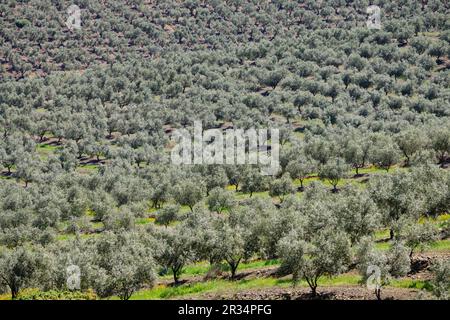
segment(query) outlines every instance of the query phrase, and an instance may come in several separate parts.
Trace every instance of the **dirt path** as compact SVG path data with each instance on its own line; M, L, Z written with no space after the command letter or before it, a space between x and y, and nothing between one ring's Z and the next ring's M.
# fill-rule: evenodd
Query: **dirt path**
M223 299L240 300L309 300L314 299L337 300L376 300L375 294L363 286L358 286L323 287L318 288L318 295L315 297L311 296L309 288L270 288L246 290L240 292L226 293L207 293L188 298L190 299L206 299L219 300ZM431 298L430 293L424 293L420 290L416 289L394 288L384 288L382 292L382 300L404 300L427 299Z

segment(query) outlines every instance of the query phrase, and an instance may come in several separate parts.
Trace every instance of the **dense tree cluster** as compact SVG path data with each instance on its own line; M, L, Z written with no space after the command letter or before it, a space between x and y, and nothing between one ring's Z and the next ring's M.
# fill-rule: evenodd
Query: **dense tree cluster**
M116 296L128 300L136 290L154 285L158 275L171 274L177 285L187 264L208 261L212 270L224 264L234 280L242 262L254 259L279 259L281 273L292 274L294 282L305 280L315 296L321 278L340 274L356 267L366 280L368 267L376 265L382 270L382 284L409 271L413 254L437 240L449 237L448 224L438 227L430 221L450 209L450 62L449 3L445 1L377 1L382 11L382 30L366 29L368 1L247 1L112 1L78 1L82 16L82 30L67 30L64 13L71 1L7 1L0 3L0 245L0 292L7 291L16 299L22 289L33 288L51 292L71 290L67 282L67 267L74 265L80 269L80 290L93 290L98 297ZM273 176L264 176L256 164L175 165L170 162L173 129L192 129L194 119L200 121L205 129L279 128L280 132L280 170ZM433 265L435 296L448 297L448 260ZM385 253L374 247L375 230L389 229L392 246Z
M237 43L268 41L290 38L300 39L313 30L336 28L342 30L365 26L367 18L366 9L371 3L365 0L355 1L329 0L319 2L310 0L281 0L262 2L248 0L216 1L191 0L180 3L176 1L151 1L136 0L100 2L88 0L78 1L41 1L36 0L26 1L9 0L2 2L0 9L1 29L2 67L11 77L20 78L33 74L45 75L57 70L79 70L97 64L110 64L136 58L154 58L164 52L176 50L227 49ZM379 44L387 44L393 36L401 46L408 44L412 37L420 32L436 29L447 30L449 4L445 1L432 0L409 3L404 1L396 2L383 0L375 2L382 8L382 17L387 32L377 35L374 40ZM73 3L80 7L81 30L70 30L65 24L69 17L67 10ZM359 69L364 67L366 58L374 54L370 46L362 46L361 51L363 59L356 55L352 57L351 64ZM275 70L261 77L266 85L276 87L284 76L281 70ZM246 48L236 57L242 59L264 55L260 48ZM330 66L335 66L339 62L339 57L329 57L316 55L317 62L325 58ZM430 48L437 57L445 55L445 48L436 43ZM403 65L395 65L388 71L394 75L399 76L405 69ZM425 39L420 39L416 45L423 52L429 47ZM427 68L432 68L433 62L422 56L421 63ZM311 71L312 65L305 64L301 70L304 75ZM386 48L382 53L392 58L391 48ZM325 77L334 72L332 68L322 72ZM406 83L403 89L407 93L411 88ZM311 57L321 51L305 53ZM189 83L189 77L184 77L183 83ZM334 91L332 85L328 91L332 96ZM365 35L360 35L358 41L363 41ZM346 46L347 54L352 50Z

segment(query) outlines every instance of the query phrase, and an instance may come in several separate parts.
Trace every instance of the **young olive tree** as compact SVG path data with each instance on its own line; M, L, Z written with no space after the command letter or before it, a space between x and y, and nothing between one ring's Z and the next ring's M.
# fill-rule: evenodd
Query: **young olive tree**
M206 190L203 183L196 181L187 180L182 182L175 187L173 196L174 196L176 202L181 205L185 205L189 207L192 213L194 205L202 200Z
M180 209L179 205L168 205L163 208L159 210L157 214L155 219L155 223L159 225L163 225L167 228L169 224L177 220L178 218L178 214Z
M253 194L255 192L262 191L266 188L267 184L267 177L262 175L260 171L256 168L248 168L243 174L243 178L241 190L245 193L249 193L251 198Z
M163 267L171 270L175 284L179 284L179 278L185 265L194 260L193 243L193 235L190 228L186 228L184 224L179 224L174 227L156 231L156 238L162 243L162 248L158 250L155 256L156 261Z
M107 233L97 240L95 251L94 270L95 277L93 286L99 296L104 297L114 295L118 295L120 299L127 300L131 297L133 293L145 285L152 286L156 278L155 269L155 264L153 258L153 254L150 250L150 247L141 240L142 235L122 233L117 235L111 233Z
M333 187L333 192L338 192L337 186L339 182L343 179L348 171L348 167L344 160L340 158L336 158L336 159L328 161L326 164L322 165L319 169L319 178L323 180L327 180Z
M304 181L308 176L308 175L313 173L316 169L316 167L313 161L303 157L299 159L291 161L287 164L286 169L286 170L290 175L293 179L298 179L300 182L300 191L304 191Z
M216 187L210 191L209 195L206 201L208 207L210 211L216 212L220 214L225 211L230 211L235 205L236 203L233 193L220 187Z
M448 300L450 296L450 261L441 259L433 263L431 270L433 274L433 278L431 282L432 286L432 291L435 296L439 299L444 300Z
M286 196L295 192L295 189L291 178L289 173L285 173L281 178L273 180L270 184L269 189L269 195L272 197L279 197L281 203L283 201Z
M378 300L381 300L382 287L388 284L392 278L404 276L410 271L410 262L407 248L399 242L395 242L391 247L388 252L381 251L375 248L373 240L369 237L365 237L361 241L358 247L356 254L357 267L362 277L362 282L366 283L369 289L373 290Z
M408 221L402 222L402 226L400 227L399 236L398 235L399 240L404 242L406 246L410 249L409 256L411 260L413 256L415 250L422 251L429 245L435 242L439 239L439 231L438 227L431 222L427 221L423 223L417 223L416 221L408 219Z
M35 277L38 273L44 267L36 253L29 249L24 247L17 247L13 249L5 249L0 252L0 282L5 285L10 289L12 299L16 298L20 290L32 283L35 279Z
M296 232L292 232L280 241L279 251L282 264L286 269L293 273L293 277L294 281L300 278L305 279L311 290L313 296L317 295L318 280L324 276L333 277L347 270L351 260L350 242L347 235L344 232L330 228L325 228L311 236L311 240L306 242L299 239L300 234Z

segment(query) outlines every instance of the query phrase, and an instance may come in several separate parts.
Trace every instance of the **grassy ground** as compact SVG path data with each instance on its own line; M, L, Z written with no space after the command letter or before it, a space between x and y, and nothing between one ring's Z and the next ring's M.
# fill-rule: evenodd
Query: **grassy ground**
M140 291L134 294L131 299L136 300L186 298L190 298L207 293L216 293L216 294L237 292L246 290L270 288L276 287L281 288L287 288L293 285L290 277L278 279L271 277L263 278L247 279L235 281L223 280L215 280L185 284L177 286L172 286L160 285L154 288ZM324 277L319 280L319 292L321 287L357 286L361 284L361 276L353 273L349 273L330 278ZM407 288L424 289L429 290L430 286L427 281L407 279L394 279L388 286L399 288ZM306 281L299 281L295 286L308 288Z

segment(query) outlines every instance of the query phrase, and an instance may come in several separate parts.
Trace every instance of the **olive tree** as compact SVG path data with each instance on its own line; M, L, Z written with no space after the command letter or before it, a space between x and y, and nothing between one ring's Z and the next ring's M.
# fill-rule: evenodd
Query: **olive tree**
M401 218L409 218L417 220L421 214L425 212L426 206L426 199L417 184L412 174L407 172L393 173L395 174L373 177L369 182L368 189L382 216L382 223L386 226L390 228L390 235L392 240L398 231L398 224Z
M335 276L347 270L351 260L350 242L347 235L343 232L334 230L331 228L325 228L311 236L310 240L306 242L301 240L301 234L296 232L292 232L284 238L280 240L279 249L280 257L283 267L293 273L294 282L300 278L305 279L309 286L313 296L317 295L317 291L318 281L320 277L326 276L330 277Z
M181 205L185 205L189 207L192 212L194 205L202 200L205 193L206 188L205 188L203 183L196 181L192 180L188 180L180 183L174 188L174 192L173 196L174 196L176 202Z
M156 215L155 222L156 224L163 225L167 228L169 224L177 220L178 218L179 209L180 209L179 205L168 205L159 210Z
M337 196L334 200L333 210L336 217L338 226L348 234L352 245L358 242L361 237L372 235L381 224L381 217L374 202L366 190L362 190L356 187L348 187L343 190L341 195Z
M336 159L328 161L327 163L319 167L319 178L323 180L327 180L333 187L333 192L338 192L337 186L339 182L343 179L348 171L348 167L344 160L340 158L336 158Z
M431 145L433 149L436 153L440 164L443 165L447 157L450 153L450 129L444 127L440 127L431 131L430 137L431 141Z
M450 296L450 264L448 260L439 260L434 262L431 269L433 276L431 281L433 294L439 299L448 300Z
M95 278L93 286L98 295L102 297L117 295L123 300L128 300L134 292L145 285L152 286L156 278L155 269L155 264L153 260L153 255L148 245L139 241L140 236L124 233L117 235L111 233L107 233L97 240L95 254Z
M235 205L235 199L233 193L220 187L216 187L210 191L209 195L206 202L210 211L218 212L216 213L220 214L224 211L230 211Z
M27 286L35 280L35 277L43 266L35 252L25 247L17 247L13 249L5 249L0 252L0 282L5 285L10 289L12 299L15 299L22 288Z
M245 193L249 193L251 198L253 194L255 192L262 191L266 188L267 184L267 177L262 175L260 171L256 168L247 168L243 174L243 177L241 191Z
M289 173L285 173L281 178L273 180L270 184L269 189L269 195L272 197L279 197L281 202L283 202L285 196L286 196L295 192L295 189L290 176Z
M246 254L245 249L245 237L244 233L247 231L243 227L237 224L232 224L225 222L218 226L217 232L218 238L222 240L217 243L219 249L222 253L224 259L230 268L231 275L231 279L235 279L237 269L240 263L245 257Z
M316 167L313 161L308 159L304 157L299 158L301 159L290 161L287 165L286 170L290 175L293 179L298 179L300 182L300 191L304 191L304 184L303 186L304 181L308 176L308 175L313 173L315 171Z
M411 159L415 153L419 152L427 145L427 141L425 136L420 129L411 129L409 130L405 130L400 132L395 138L396 143L406 159L405 165L409 167Z
M356 254L357 267L362 277L362 282L366 283L369 289L373 289L378 300L381 300L382 287L388 284L393 276L394 278L404 276L410 271L410 262L407 248L401 242L395 242L391 247L388 252L384 252L378 249L376 249L373 240L369 237L367 237L362 239L358 247Z
M343 155L346 162L352 166L356 171L356 176L360 175L358 171L366 166L369 159L370 150L371 144L364 137L359 139L353 139L347 142L343 151Z
M372 163L379 167L384 169L388 172L391 167L395 164L399 162L400 158L400 152L398 146L389 139L381 139L376 141L371 150L371 154L370 158Z
M185 228L184 224L178 224L177 226L157 231L149 231L156 234L156 239L161 240L162 247L156 252L155 257L156 261L163 267L171 270L175 284L179 284L179 278L185 265L194 260L194 253L192 247L192 236L191 229Z
M403 222L399 232L399 240L403 241L410 250L409 255L411 260L415 250L422 250L439 239L439 230L432 222L428 221L421 223L417 223L416 221L408 219L408 221Z

